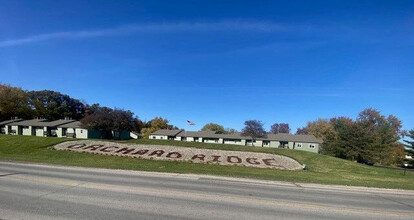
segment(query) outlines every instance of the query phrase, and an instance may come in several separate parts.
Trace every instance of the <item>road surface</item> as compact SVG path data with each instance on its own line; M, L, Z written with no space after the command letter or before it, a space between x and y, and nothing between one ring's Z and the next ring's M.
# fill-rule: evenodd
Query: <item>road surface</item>
M292 183L229 178L200 175L186 175L114 170L81 168L0 162L0 219L188 219L349 219L414 219L414 191L369 189L365 188L328 186L309 184L296 184Z

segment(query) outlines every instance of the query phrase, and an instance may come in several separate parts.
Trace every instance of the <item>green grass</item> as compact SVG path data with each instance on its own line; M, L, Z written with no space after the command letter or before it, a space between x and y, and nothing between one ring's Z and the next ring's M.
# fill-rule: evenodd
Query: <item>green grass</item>
M298 182L345 185L390 188L409 189L414 190L414 172L407 172L404 177L402 170L395 170L368 166L324 155L306 152L292 150L228 145L182 142L159 140L138 140L120 141L124 143L132 143L162 145L172 145L189 147L241 151L262 152L284 155L295 159L301 163L305 163L309 169L305 171L287 171L271 169L264 169L233 166L226 166L207 164L198 164L186 162L162 161L100 155L53 150L49 147L70 139L50 138L23 136L16 136L0 135L0 160L5 161L16 161L91 167L119 169L166 172L185 173L208 174L237 177L241 177Z

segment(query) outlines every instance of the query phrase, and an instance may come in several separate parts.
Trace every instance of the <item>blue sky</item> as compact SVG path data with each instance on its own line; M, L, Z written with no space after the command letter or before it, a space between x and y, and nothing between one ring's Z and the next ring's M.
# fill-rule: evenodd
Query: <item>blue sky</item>
M92 104L97 102L110 107L118 107L131 110L142 120L149 120L156 116L168 118L172 124L192 130L199 129L207 122L216 122L231 128L241 129L245 120L254 119L264 121L266 130L275 122L289 123L293 131L305 125L307 121L338 116L356 117L359 112L368 107L374 107L386 115L393 114L402 120L404 129L414 129L414 1L186 1L51 1L2 1L0 9L0 82L30 90L56 90ZM186 127L186 119L196 122L196 126Z

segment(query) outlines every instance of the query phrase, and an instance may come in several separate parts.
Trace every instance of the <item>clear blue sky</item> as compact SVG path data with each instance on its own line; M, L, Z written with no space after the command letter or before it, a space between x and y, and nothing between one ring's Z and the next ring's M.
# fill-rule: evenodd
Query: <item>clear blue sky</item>
M274 122L286 122L290 124L293 132L310 120L340 116L354 117L366 107L374 107L386 115L393 114L402 120L404 129L414 129L414 1L222 1L73 1L0 1L0 82L30 90L56 90L87 102L132 110L141 120L149 120L156 116L167 117L172 124L189 129L200 129L205 123L216 122L228 127L241 129L245 120L254 119L263 121L267 130ZM197 126L186 128L186 119L196 122Z

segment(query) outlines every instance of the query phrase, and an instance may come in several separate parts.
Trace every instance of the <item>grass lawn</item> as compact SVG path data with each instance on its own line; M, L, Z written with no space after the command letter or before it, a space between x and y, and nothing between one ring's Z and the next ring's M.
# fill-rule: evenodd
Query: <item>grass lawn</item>
M307 165L308 170L304 171L289 171L231 166L226 166L206 164L200 164L185 162L163 161L122 157L99 155L94 154L52 150L49 147L61 142L74 139L69 139L23 136L18 136L0 135L0 161L11 161L30 162L76 166L134 170L183 173L210 174L237 177L243 177L283 181L362 186L389 188L409 189L414 190L414 172L407 172L404 177L402 170L395 170L368 166L345 160L318 154L293 150L238 146L232 145L213 144L182 142L162 140L138 140L120 141L124 143L132 143L162 145L174 145L178 146L241 151L248 151L278 154L287 156Z

